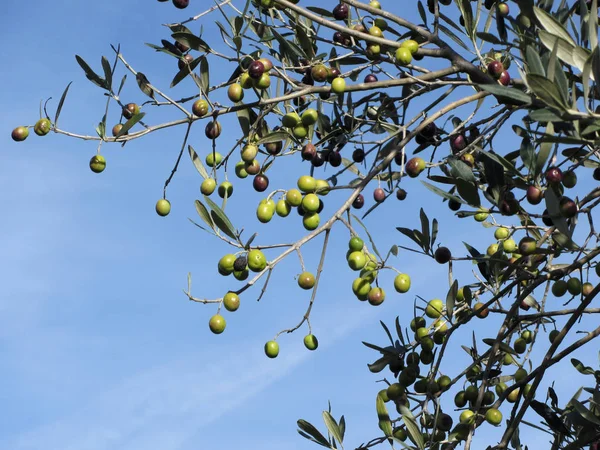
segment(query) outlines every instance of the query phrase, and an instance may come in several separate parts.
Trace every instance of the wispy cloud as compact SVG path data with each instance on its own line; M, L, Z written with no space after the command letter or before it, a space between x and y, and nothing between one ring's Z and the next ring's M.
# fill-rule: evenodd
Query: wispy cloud
M188 355L168 361L160 365L129 377L108 390L91 396L84 406L59 420L0 443L0 447L16 450L36 450L43 448L70 450L129 450L146 449L177 450L202 427L205 427L245 402L285 375L313 354L304 349L301 340L290 344L277 360L269 360L262 353L262 342L249 342L238 348L224 348L216 346L200 358L192 358ZM342 326L320 334L325 347L330 346L364 323L365 319L376 316L378 309L368 308L357 308L354 316L347 317Z

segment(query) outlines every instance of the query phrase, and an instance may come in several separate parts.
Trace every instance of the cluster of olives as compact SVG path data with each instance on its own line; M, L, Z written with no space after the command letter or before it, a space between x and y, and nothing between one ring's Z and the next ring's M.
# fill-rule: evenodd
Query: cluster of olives
M42 118L36 122L36 123L33 127L35 134L39 136L43 136L47 135L50 131L52 127L50 120L46 118ZM26 140L29 135L29 127L25 126L19 126L14 129L11 134L11 137L14 141L19 142Z
M549 167L545 174L545 178L547 185L547 189L553 189L555 193L559 196L559 209L560 215L566 219L570 219L574 217L578 214L578 206L576 202L569 197L564 195L564 188L569 189L575 187L577 183L577 177L574 171L563 172L559 167ZM535 205L540 203L544 197L544 192L538 186L530 186L527 191L527 198L530 203ZM554 223L546 208L543 213L542 220L546 226L553 226Z
M319 196L323 196L327 195L330 189L330 185L326 180L316 179L310 176L301 176L297 182L298 189L290 189L276 203L272 198L268 197L260 202L257 208L256 215L258 219L261 223L268 223L276 213L279 217L287 217L293 208L297 208L297 212L302 218L302 222L305 229L311 231L316 229L320 223L320 218L319 214L325 205Z
M267 357L272 358L270 359L276 358L279 354L279 346L278 342L274 340L269 340L271 341L266 342L264 347L264 351ZM305 346L308 350L315 351L318 347L318 340L316 336L312 334L309 334L304 337L303 342Z
M313 108L307 108L302 114L301 116L296 112L289 113L284 115L281 120L282 126L292 132L293 136L300 140L304 140L308 134L309 127L315 124L318 119L318 112Z
M332 67L328 67L323 64L317 64L310 69L311 70L306 72L304 77L302 80L304 84L314 85L314 82L327 82L331 84L331 91L334 93L339 95L344 93L346 89L346 82L344 78L342 78L339 69Z
M47 135L52 130L52 122L47 118L42 118L37 121L33 128L36 135L41 136ZM92 157L89 163L90 169L95 173L100 173L104 171L106 167L106 161L103 155L97 154ZM20 126L12 130L11 136L14 141L19 142L25 141L29 135L29 127L25 126ZM119 131L115 131L116 126L113 130L113 134L115 134Z
M511 78L508 72L508 68L510 67L510 59L505 57L500 53L495 53L491 59L487 64L487 73L497 80L499 84L504 86L508 86Z
M106 167L106 160L104 156L100 154L96 154L90 159L89 166L93 173L100 173L104 171ZM140 106L134 103L127 103L122 109L122 116L128 120L141 112ZM166 216L170 210L170 204L167 206L164 202L167 200L159 200L156 206L156 210L159 215ZM120 123L113 126L112 131L113 138L114 137L118 136L124 125ZM124 133L126 136L127 132Z
M233 254L227 254L220 259L218 263L218 271L221 275L226 276L232 275L238 280L243 281L247 279L249 275L249 271L256 272L262 272L267 266L267 261L263 252L257 249L253 249L246 253L237 256Z
M451 388L452 380L445 374L434 379L421 375L421 364L426 366L433 363L434 356L433 347L441 344L445 341L448 327L444 318L446 313L443 301L439 299L433 299L426 304L423 317L415 317L410 323L410 329L414 332L415 344L412 351L390 364L390 368L398 380L377 393L384 402L394 402L399 413L403 413L399 407L411 407L407 393L411 387L415 394L437 396ZM420 418L424 429L436 429L436 435L423 435L425 441L438 442L444 440L447 432L451 432L460 440L465 440L477 419L482 418L490 424L496 426L502 423L502 413L496 408L492 407L496 400L496 395L501 395L509 388L505 382L496 383L495 390L484 390L480 410L474 410L480 391L477 382L483 372L481 366L475 365L466 372L467 385L454 396L455 407L463 409L460 414L458 424L453 428L453 417L442 412L438 413L437 423L432 415L425 414ZM533 343L533 333L525 329L516 340L514 346L517 353L523 353L527 345ZM521 383L529 374L520 365L513 375L514 383ZM457 310L465 309L465 288L461 288L457 296ZM394 429L394 436L403 441L407 438L406 430L400 425ZM505 398L510 403L514 403L519 395L521 389L513 389ZM484 305L478 302L471 310L479 317L486 317L487 311L482 315ZM503 360L503 365L517 364L510 353L506 353ZM522 387L524 396L533 396L530 384ZM434 320L428 326L426 317ZM555 337L558 332L550 333ZM420 346L420 352L415 351Z
M314 288L316 281L314 274L310 272L305 271L298 276L297 280L299 287L305 290L309 290ZM266 341L264 348L265 354L270 358L276 358L279 353L279 344L275 340ZM303 342L306 348L312 351L318 349L318 340L316 336L311 333L304 337Z
M410 39L402 42L400 47L396 50L395 55L396 60L399 65L407 65L411 63L414 55L417 51L419 49L419 45L417 41Z
M244 90L255 88L261 90L270 88L271 82L269 73L273 66L272 62L266 58L261 58L251 62L246 69L240 76L237 82L230 85L228 89L228 96L231 101L237 103L242 101L244 97Z
M494 236L498 241L489 245L486 250L486 254L490 257L498 258L506 260L510 264L515 264L522 261L535 274L539 270L534 267L543 260L543 252L541 252L535 239L529 236L525 236L517 243L513 238L512 232L504 226L500 226L495 230ZM582 283L581 278L572 276L567 279L559 279L553 282L551 289L552 294L556 297L562 297L568 293L572 296L586 296L590 294L594 288L594 285L588 281ZM527 310L532 306L524 301L521 305L522 309ZM477 219L480 221L487 219L487 213L478 213L481 215ZM597 275L600 276L600 265L596 265L594 269ZM528 280L522 282L525 286ZM515 348L518 353L521 353Z
M419 46L418 42L412 39L404 41L395 53L396 61L401 65L407 65L411 63L414 54L418 50ZM367 33L373 37L384 38L383 34L388 28L387 22L382 17L378 17L373 20L373 24L368 30L361 22L352 26L352 30ZM348 21L350 13L350 9L348 5L344 3L340 3L332 9L332 14L335 20ZM333 34L333 41L345 46L350 46L353 42L348 34L339 31ZM366 53L369 58L376 59L381 55L381 45L369 42L366 48ZM369 6L373 8L381 9L381 4L377 1L370 1ZM373 75L368 75L365 79L365 83L377 81L377 78ZM318 81L313 75L313 79Z
M245 253L239 255L229 254L224 255L219 261L217 267L219 273L224 276L232 275L237 279L244 282L248 277L250 271L257 273L264 271L268 264L267 260L263 252L258 249L252 249ZM225 309L230 312L237 311L240 305L240 299L238 294L232 291L228 291L222 299L222 304ZM221 314L217 313L209 319L209 329L215 334L220 334L226 329L226 320ZM309 272L303 272L298 277L298 284L302 289L307 290L312 289L316 284L315 276ZM270 340L265 344L264 349L266 355L270 358L276 358L279 353L279 344L274 340ZM316 350L318 346L318 339L313 334L309 334L304 337L304 344L307 349L312 350Z
M245 253L239 255L229 254L224 255L218 262L217 268L219 273L224 276L232 275L238 280L243 281L247 279L250 271L258 273L263 271L267 266L267 261L266 257L262 251L258 249L252 249ZM240 302L239 296L234 292L230 291L222 298L222 303L226 310L231 312L235 311L239 308ZM209 327L212 332L216 334L220 334L225 330L226 322L222 315L216 314L209 319Z
M363 240L357 236L353 236L349 242L349 247L346 257L348 265L353 271L360 271L360 276L353 281L352 286L352 290L356 297L361 301L367 301L372 305L377 306L383 303L386 296L384 289L380 287L371 285L377 280L379 270L383 266L377 261L377 257L367 251ZM410 288L411 283L410 276L401 272L394 278L394 288L399 293L406 293Z
M551 289L553 295L557 297L563 297L567 292L572 296L577 296L582 295L585 297L593 291L594 285L589 282L582 283L580 279L576 277L570 277L568 280L560 279L554 282ZM600 277L600 265L596 265L595 271Z
M443 343L448 328L442 318L443 304L441 300L435 299L428 303L425 316L435 319L432 325L428 328L424 317L417 317L411 321L410 328L414 331L417 344L421 346L421 353L414 351L405 355L397 361L394 373L398 376L398 381L379 391L378 396L385 402L394 402L398 412L402 414L401 407L411 407L407 392L411 387L415 394L422 395L437 396L451 388L452 380L448 375L441 375L435 379L431 379L427 376L422 376L420 364L429 365L433 362L433 349L435 344ZM480 392L475 383L477 377L481 372L481 367L475 366L466 374L467 380L472 383L465 389L456 394L455 403L458 408L464 408L470 402L470 409L463 410L459 417L459 422L453 430L454 421L450 415L440 411L437 415L437 422L433 415L425 413L421 418L421 422L424 428L429 430L436 429L436 433L432 435L425 433L424 441L438 442L446 439L446 433L451 432L457 435L458 439L465 439L478 416L472 409ZM502 422L502 414L498 409L490 407L495 401L495 394L491 391L485 391L483 399L481 413L487 422L496 426ZM398 426L393 431L394 436L404 442L407 437L406 431L403 426ZM515 381L523 380L523 374L519 370L515 376ZM499 389L506 389L506 385L501 385ZM516 395L511 393L512 400ZM429 337L432 332L433 338Z

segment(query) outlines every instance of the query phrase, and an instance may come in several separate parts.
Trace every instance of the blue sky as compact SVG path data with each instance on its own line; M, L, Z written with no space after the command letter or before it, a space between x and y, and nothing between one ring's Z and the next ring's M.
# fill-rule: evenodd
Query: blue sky
M239 312L227 315L227 331L220 336L211 335L206 323L217 307L190 303L182 292L188 271L193 273L193 294L214 299L238 284L216 274L217 259L229 251L225 245L193 226L186 218L196 219L193 200L199 197L200 178L186 157L167 193L174 209L168 218L159 218L153 211L180 147L184 129L168 129L122 147L104 146L108 167L102 175L91 174L87 166L97 144L54 135L41 138L34 135L18 146L9 138L12 127L37 121L39 101L51 97L51 115L66 84L74 81L60 119L61 128L92 135L106 102L100 91L86 80L73 55L78 54L98 69L101 54L112 60L110 45L120 43L128 61L165 90L175 72L175 62L143 45L170 36L160 24L185 19L203 3L196 0L185 13L168 4L142 0L91 2L66 1L49 7L45 1L31 0L26 8L10 3L0 19L3 40L0 84L2 91L0 189L4 192L0 242L4 257L0 273L0 354L3 380L0 398L6 412L0 425L0 447L15 450L54 449L185 450L208 446L217 450L231 447L305 449L315 447L295 433L297 418L311 420L322 429L320 415L330 399L335 417L345 413L348 425L347 440L353 447L379 434L373 404L381 376L371 375L365 367L378 356L360 344L361 340L383 344L385 337L377 322L382 319L390 324L397 314L409 324L415 293L427 299L447 294L445 268L404 251L396 266L413 277L412 292L402 297L392 293L391 276L383 277L389 299L378 309L356 301L349 288L353 277L344 260L348 232L335 227L311 324L321 344L317 352L307 352L301 343L306 329L280 338L281 354L275 361L265 358L262 345L280 330L296 324L307 305L309 294L296 288L293 277L300 272L296 258L287 260L276 270L266 296L257 304L258 289L243 296ZM453 221L446 206L412 182L404 204L392 199L366 221L384 252L394 243L408 245L393 226L417 227L420 206L441 222L439 241L460 255L464 239L484 250L494 233L469 220ZM291 216L283 230L281 219L260 226L253 213L260 198L247 180L238 183L227 210L236 226L261 232L256 242L280 242L303 235L301 224ZM287 161L270 174L272 187L285 188L307 168ZM227 131L218 143L225 148L239 135L236 120L223 119ZM209 150L201 126L193 131L189 142L203 155ZM307 268L316 269L321 238L306 247ZM122 97L135 102L145 101L131 77ZM467 358L459 349L443 369L452 374ZM175 112L163 110L146 116L152 124ZM173 91L175 96L195 91L188 80ZM221 75L234 69L212 66L212 81ZM212 19L203 22L206 37L216 32ZM331 196L325 211L332 212L339 197ZM505 145L517 148L518 142L509 135ZM576 380L574 371L568 368L560 374ZM596 355L588 353L587 363L593 366ZM468 280L469 266L458 271ZM572 383L560 392L572 393ZM468 331L459 340L470 342ZM591 184L583 181L580 194ZM528 428L520 433L534 437ZM319 4L333 7L333 0Z

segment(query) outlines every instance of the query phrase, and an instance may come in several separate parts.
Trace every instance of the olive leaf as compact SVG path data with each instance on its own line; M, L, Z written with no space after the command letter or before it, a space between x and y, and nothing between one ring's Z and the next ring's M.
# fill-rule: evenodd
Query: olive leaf
M136 124L141 121L141 119L145 116L145 112L140 112L142 113L136 114L129 119L121 128L115 137L116 138L118 138L124 135Z
M94 72L88 64L78 55L75 55L76 59L81 68L83 69L87 79L98 86L104 89L111 89L107 84L106 80L102 78Z
M199 173L204 179L209 178L209 175L201 160L191 145L188 145L188 149L190 157L194 165Z
M330 448L330 445L327 439L310 423L302 419L297 421L297 425L299 428L298 433L307 439L327 448Z
M233 239L237 239L236 232L231 222L223 210L207 196L204 196L205 200L209 206L211 210L211 216L216 226L228 236Z
M58 120L58 119L62 110L65 100L72 82L70 82L67 86L62 95L59 101L56 112L54 121L54 125L56 128Z

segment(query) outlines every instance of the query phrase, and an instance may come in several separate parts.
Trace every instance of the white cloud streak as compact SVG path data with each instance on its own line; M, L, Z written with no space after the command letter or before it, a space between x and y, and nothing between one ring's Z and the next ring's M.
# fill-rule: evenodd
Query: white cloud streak
M89 397L90 401L80 409L55 422L30 431L4 442L0 441L0 447L15 450L38 450L42 448L68 450L140 450L144 449L177 450L198 430L217 420L263 390L310 357L311 353L304 349L300 340L291 345L275 360L268 360L262 352L262 344L258 342L248 342L241 348L222 348L217 345L200 358L193 358L189 355L173 360L129 377L106 391ZM342 325L320 335L325 348L332 345L376 315L379 310L365 305L366 309L358 308L354 316L347 317Z

